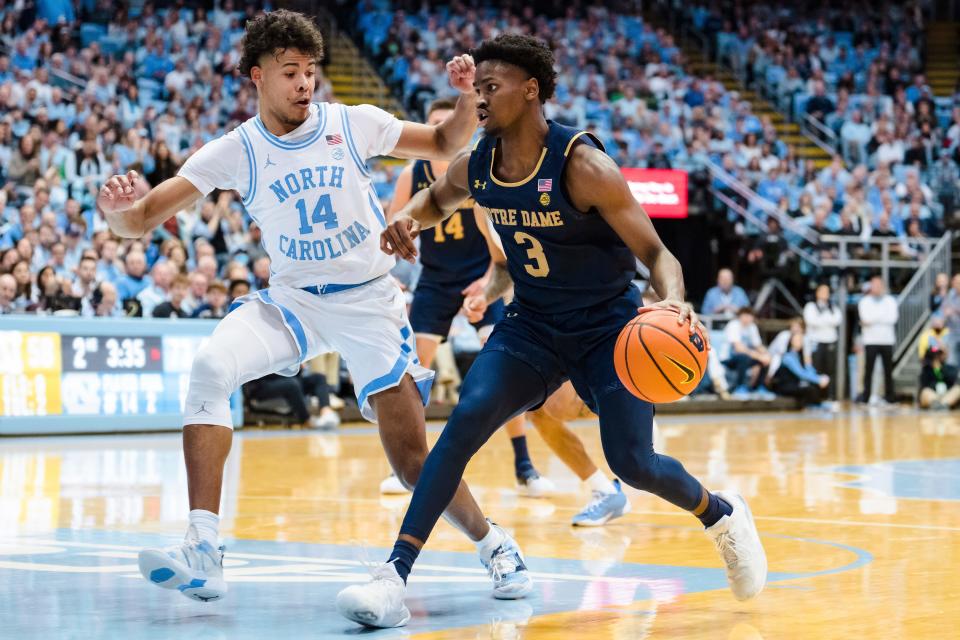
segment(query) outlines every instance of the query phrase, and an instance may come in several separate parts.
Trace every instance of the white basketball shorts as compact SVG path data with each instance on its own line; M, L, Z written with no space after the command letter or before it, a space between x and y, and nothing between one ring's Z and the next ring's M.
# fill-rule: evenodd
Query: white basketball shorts
M319 295L296 288L280 285L252 293L239 299L233 303L266 305L273 313L257 314L260 322L280 322L293 341L269 340L267 348L273 351L267 359L257 358L255 367L266 367L261 363L270 361L272 371L238 371L240 381L252 380L274 372L284 375L296 375L301 363L323 353L338 352L344 359L353 381L358 404L365 419L375 423L377 417L368 399L375 394L398 385L405 374L409 373L419 389L424 405L428 403L434 372L420 365L416 352L415 338L408 321L403 293L391 278L384 276L366 284L343 291ZM227 345L216 344L216 332L209 347L220 349L231 348L242 352L245 344ZM226 316L220 323L229 323L236 310ZM244 332L228 332L232 336L241 336Z

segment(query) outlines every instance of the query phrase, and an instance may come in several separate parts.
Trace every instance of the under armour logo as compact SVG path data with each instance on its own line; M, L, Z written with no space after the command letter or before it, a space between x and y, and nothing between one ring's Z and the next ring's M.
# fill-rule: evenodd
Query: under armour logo
M270 166L277 166L277 164L273 162L270 158L269 154L268 153L264 169L265 169Z
M206 401L202 401L200 409L195 412L194 415L199 415L202 413L204 413L208 415L212 415L210 411L206 409Z
M486 181L481 182L479 179L475 179L474 184L474 189L476 189L485 190L487 183Z

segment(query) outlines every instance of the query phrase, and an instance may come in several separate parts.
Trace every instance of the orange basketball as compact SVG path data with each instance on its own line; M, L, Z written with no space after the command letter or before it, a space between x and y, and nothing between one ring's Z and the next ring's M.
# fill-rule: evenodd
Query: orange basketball
M708 343L700 328L690 335L688 323L678 324L676 311L658 309L640 314L626 325L619 336L614 349L615 369L621 381L628 390L640 399L653 403L669 403L677 400L693 391L698 385L706 372Z

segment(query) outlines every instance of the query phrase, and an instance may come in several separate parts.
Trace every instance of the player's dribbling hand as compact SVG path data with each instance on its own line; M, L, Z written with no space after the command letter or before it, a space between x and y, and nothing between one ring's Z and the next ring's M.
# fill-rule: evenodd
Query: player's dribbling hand
M465 54L455 57L446 64L450 85L455 89L462 93L473 94L474 90L475 65L472 56Z
M116 213L126 211L132 207L137 198L134 186L139 177L136 171L130 171L125 175L115 175L108 179L101 188L98 194L96 203L100 210L106 213Z
M482 295L488 283L489 279L486 277L481 277L473 282L461 291L461 294L466 297Z
M680 300L668 298L637 309L639 314L659 309L664 309L674 311L678 313L678 324L682 324L689 321L689 330L690 334L694 333L698 327L703 331L705 330L691 304Z
M472 323L480 322L483 318L489 305L485 295L481 294L477 295L467 296L464 300L463 307L463 311L467 318Z
M388 255L396 255L413 264L418 253L413 240L420 234L421 226L419 222L406 215L398 215L394 219L381 234L380 243L381 250Z

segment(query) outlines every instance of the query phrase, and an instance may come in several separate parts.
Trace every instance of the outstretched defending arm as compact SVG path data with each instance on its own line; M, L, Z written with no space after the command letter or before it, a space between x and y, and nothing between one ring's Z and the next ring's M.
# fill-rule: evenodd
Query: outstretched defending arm
M476 110L476 94L473 86L475 67L472 57L468 54L456 57L446 64L451 86L460 92L454 111L447 119L436 125L430 125L405 121L397 145L389 155L400 158L415 158L433 160L449 160L468 144L478 125Z
M392 220L381 236L381 249L389 255L396 255L413 263L418 252L413 241L423 228L431 228L455 212L458 208L470 195L468 184L468 167L470 150L461 153L450 165L446 173L433 183L430 188L419 191L394 215Z
M679 313L678 322L682 323L690 318L690 332L694 332L699 320L691 305L685 301L685 290L681 265L663 244L647 214L632 194L616 163L602 151L582 143L573 149L566 185L574 205L582 211L596 210L650 271L650 283L662 300L639 311L660 308L672 309Z
M200 198L202 194L191 182L180 176L172 177L149 191L144 197L137 199L134 186L140 178L134 170L124 175L115 175L106 181L98 194L97 205L103 213L111 230L120 237L131 238L139 238Z

